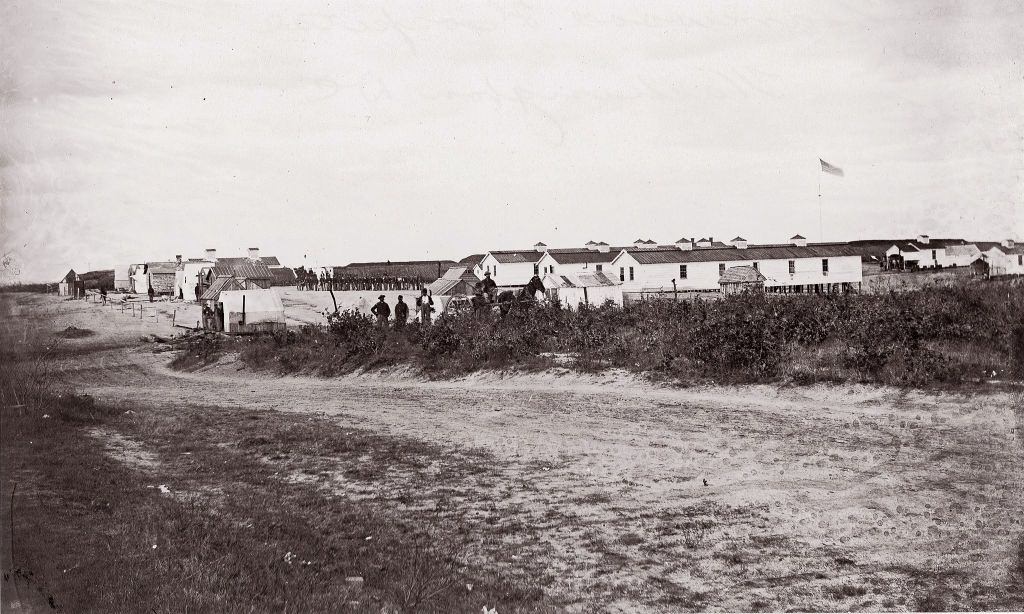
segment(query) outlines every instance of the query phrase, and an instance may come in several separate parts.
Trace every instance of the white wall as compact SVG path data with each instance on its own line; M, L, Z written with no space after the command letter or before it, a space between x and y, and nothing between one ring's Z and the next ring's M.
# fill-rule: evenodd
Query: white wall
M534 263L500 263L489 253L481 263L482 267L479 277L482 279L485 272L490 268L492 278L498 286L522 286L527 284L534 274Z
M538 263L539 267L539 274L542 278L545 274L545 267L548 267L550 273L550 267L554 265L554 273L559 275L586 272L594 272L598 271L598 266L602 266L600 270L610 277L611 264L607 262L599 263L572 263L566 264L557 262L557 254L552 254L547 251Z
M621 307L623 303L623 294L621 286L597 286L587 288L585 293L583 288L576 288L568 287L555 289L560 304L565 308L573 310L585 302L593 306L600 306L609 300Z
M1021 262L1024 258L1018 254L1007 254L997 247L993 247L984 253L990 265L989 274L993 276L1004 275L1020 275L1024 274L1024 266Z
M682 291L719 289L720 265L725 264L726 269L737 266L751 266L754 261L748 260L682 263L687 265L687 278L680 278L680 263L639 265L627 251L619 257L606 272L613 280L619 280L620 268L625 268L625 279L622 283L622 291L633 292L661 288L668 292L673 290L672 280L676 279L676 289ZM860 256L828 257L829 265L828 276L822 273L822 258L794 258L795 274L789 275L789 259L757 260L759 270L768 280L764 283L768 287L808 285L831 283L858 283L862 281L862 269ZM629 280L629 266L634 267L634 281Z
M213 265L213 262L183 262L182 269L177 272L175 286L173 296L177 298L180 290L185 300L190 301L195 300L195 286L198 282L199 274L202 269Z

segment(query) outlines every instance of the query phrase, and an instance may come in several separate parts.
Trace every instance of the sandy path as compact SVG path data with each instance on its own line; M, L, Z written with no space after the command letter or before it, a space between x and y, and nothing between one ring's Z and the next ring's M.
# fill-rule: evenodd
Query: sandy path
M326 380L247 373L228 363L196 373L177 373L166 366L169 354L154 354L136 346L111 349L101 354L102 366L69 368L65 376L101 400L117 403L142 402L171 411L178 405L224 405L325 414L355 426L421 438L459 448L480 448L510 463L503 504L536 525L560 593L571 596L603 591L617 597L609 609L659 608L649 593L681 590L717 596L707 607L749 610L759 601L832 607L911 608L908 593L918 575L953 568L967 586L1005 587L1024 526L1024 464L1016 417L1007 394L968 395L909 393L873 387L775 389L767 386L681 390L654 386L619 374L589 377L555 373L507 378L487 374L450 382L427 382L399 374ZM95 330L111 342L138 335L97 308L79 308L60 319ZM834 576L887 589L874 597L859 595L820 601ZM680 518L700 518L706 529L680 523ZM554 515L573 522L548 522Z

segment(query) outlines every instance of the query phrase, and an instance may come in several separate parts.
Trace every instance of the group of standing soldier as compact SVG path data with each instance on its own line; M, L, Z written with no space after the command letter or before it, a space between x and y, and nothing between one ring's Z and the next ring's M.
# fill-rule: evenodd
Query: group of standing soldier
M420 323L426 325L430 325L434 308L433 296L427 289L423 289L421 295L417 297L415 306ZM377 302L371 307L371 312L375 317L378 325L386 327L392 314L391 308L386 301L386 295L380 295ZM409 306L404 300L403 296L399 295L394 309L395 323L395 329L401 329L406 325L409 315Z

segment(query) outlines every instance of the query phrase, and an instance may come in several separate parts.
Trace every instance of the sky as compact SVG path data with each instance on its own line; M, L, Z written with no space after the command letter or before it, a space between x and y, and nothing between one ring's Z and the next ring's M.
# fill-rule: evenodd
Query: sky
M813 241L928 236L994 240L1024 235L1024 3L975 0L958 2L535 2L151 2L8 0L0 4L0 237L4 281L55 281L66 272L201 255L210 246L223 256L241 255L252 246L290 266L342 265L353 261L454 259L494 249L577 246L591 240L623 245L641 237L668 244L682 237L746 238L753 243L783 242L798 232ZM845 170L843 178L821 173L819 157Z

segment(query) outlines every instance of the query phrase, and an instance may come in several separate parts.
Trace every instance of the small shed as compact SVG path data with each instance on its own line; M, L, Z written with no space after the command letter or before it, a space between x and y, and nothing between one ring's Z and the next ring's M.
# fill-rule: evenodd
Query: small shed
M983 256L980 256L971 262L970 266L973 275L987 278L990 274L990 265L987 259Z
M456 267L450 267L442 277L430 283L427 287L431 294L439 296L470 295L474 294L475 286L480 280L474 273L471 266L458 266Z
M219 298L222 291L239 291L245 289L240 282L230 275L223 275L215 278L209 287L207 287L200 297L200 301L212 308Z
M230 334L245 334L281 331L286 330L286 322L283 304L277 292L267 289L257 289L255 290L226 290L221 292L217 300L217 314L223 314L223 330Z
M58 283L58 295L63 296L71 296L76 297L80 295L84 295L84 282L81 281L78 274L72 268Z
M177 262L152 262L146 264L146 272L148 276L148 282L156 294L169 295L174 293L177 268ZM148 293L148 286L143 291Z
M131 290L131 277L130 273L131 265L115 265L114 272L114 290L116 291L127 292Z
M599 271L588 271L562 274L548 273L543 280L546 295L549 300L558 302L567 309L576 309L581 305L600 306L609 301L618 306L623 306L623 293L620 285Z
M726 269L719 279L719 285L723 294L733 294L745 292L759 292L763 291L766 277L760 273L757 269L752 266L737 266Z

